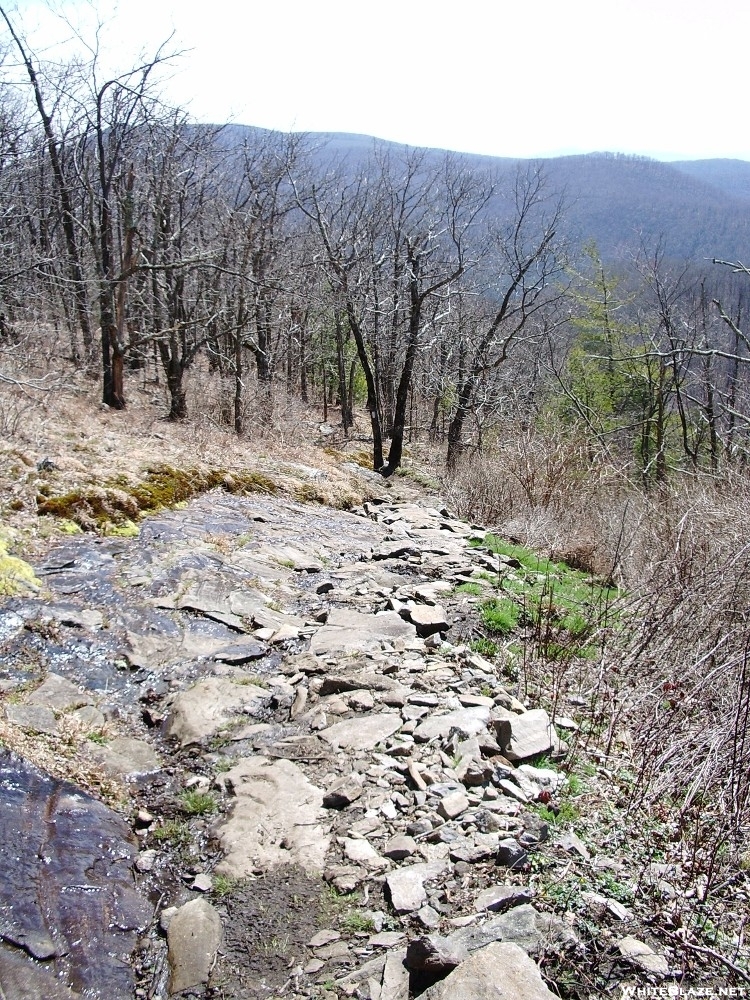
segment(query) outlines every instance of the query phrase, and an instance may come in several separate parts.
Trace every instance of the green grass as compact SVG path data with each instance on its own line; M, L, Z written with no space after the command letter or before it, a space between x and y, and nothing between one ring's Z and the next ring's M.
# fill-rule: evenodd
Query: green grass
M343 930L352 933L359 933L373 931L374 925L372 917L357 910L352 910L341 919L340 924Z
M522 626L527 629L527 640L536 655L548 660L559 661L574 657L590 657L596 654L595 637L602 627L617 620L612 605L619 593L614 589L604 586L592 577L561 562L555 562L525 548L488 534L483 540L471 544L512 560L514 565L498 575L494 581L499 592L497 597L482 606L481 616L487 632L507 635Z
M194 790L186 790L179 795L180 810L188 815L196 816L201 815L210 815L217 811L218 805L215 797L212 793L201 792Z
M471 650L488 659L491 659L498 655L501 647L493 640L483 638L471 641L470 646Z
M183 847L188 845L192 841L192 836L188 824L183 821L175 820L168 820L153 831L152 836L157 842L169 844L174 847Z
M218 897L223 898L230 895L235 892L244 885L246 880L239 878L221 874L215 874L213 877L212 893Z
M507 598L496 598L485 603L481 610L481 617L484 625L491 632L506 635L514 630L517 626L520 618L521 610L515 602Z
M460 594L465 594L473 596L481 596L484 589L480 584L467 582L459 585L455 587L455 593Z

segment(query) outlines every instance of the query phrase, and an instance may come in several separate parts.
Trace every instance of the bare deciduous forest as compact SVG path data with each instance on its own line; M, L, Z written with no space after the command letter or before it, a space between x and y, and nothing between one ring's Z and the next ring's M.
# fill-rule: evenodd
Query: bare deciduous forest
M494 610L509 599L519 627L507 630L483 604L476 648L539 703L582 711L565 768L591 768L592 797L581 796L581 827L613 851L628 852L633 878L627 896L686 965L737 985L750 984L746 936L750 806L750 478L750 270L717 240L712 259L678 257L664 238L639 235L615 258L571 230L569 193L553 184L545 163L480 167L461 157L373 142L367 156L342 155L309 136L197 125L161 100L158 80L166 52L107 79L96 63L49 66L29 49L19 27L7 19L0 99L0 429L10 455L23 444L27 415L67 396L127 414L138 393L149 393L166 424L215 434L229 448L245 442L284 448L296 433L289 420L311 414L319 441L360 456L385 481L422 477L438 487L455 514L594 579L604 602L587 610L577 638L550 590L530 609L498 582ZM562 996L594 996L604 938L594 936L571 981L561 962L543 970ZM575 877L567 875L547 896L560 913L574 905ZM658 865L677 866L672 896L654 874ZM0 509L11 528L16 511L8 501Z

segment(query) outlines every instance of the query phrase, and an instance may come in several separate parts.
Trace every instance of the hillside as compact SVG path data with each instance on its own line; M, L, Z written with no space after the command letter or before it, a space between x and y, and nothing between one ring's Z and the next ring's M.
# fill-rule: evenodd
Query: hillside
M647 158L608 153L552 158L545 161L550 189L564 194L569 207L566 213L567 234L574 252L591 239L597 243L604 260L612 261L637 252L641 244L652 247L661 239L667 255L679 260L741 259L750 243L750 164L739 161L716 160L666 164ZM339 133L309 133L306 137L314 150L313 159L322 165L344 157L352 169L367 156L376 140L368 136ZM457 160L472 169L496 171L507 183L528 161L458 153ZM245 130L242 126L229 126L231 144L240 142ZM428 163L445 155L443 150L427 150ZM495 210L501 212L504 204L502 198L495 201ZM386 148L398 144L382 143Z
M720 655L715 629L745 583L736 546L728 539L736 580L706 558L699 580L681 590L677 608L655 552L675 550L662 512L680 499L665 492L652 508L634 491L624 499L641 535L626 555L653 591L625 594L581 567L591 556L592 511L612 512L617 497L573 466L555 469L537 453L534 489L545 495L545 474L556 483L543 503L529 492L502 536L477 527L477 502L515 477L497 453L492 488L479 489L481 464L466 470L472 483L446 482L447 508L432 470L411 453L404 474L387 483L360 465L359 443L332 434L313 407L251 443L206 424L174 425L158 419L150 389L137 393L124 413L98 407L72 378L67 388L27 411L1 453L0 639L3 659L0 770L2 860L0 990L20 1000L131 1000L187 994L205 1000L345 1000L486 1000L490 983L503 982L508 1000L576 1000L677 982L700 989L747 983L745 845L724 833L721 788L742 797L745 753L729 730L746 703L732 704L734 677L725 662L704 669L705 641ZM739 491L727 489L727 506L716 512L716 494L680 519L682 545L747 519ZM717 752L703 761L700 812L681 840L682 796L696 794L689 762L699 759L707 731ZM507 540L536 536L536 550ZM723 754L733 744L736 773Z

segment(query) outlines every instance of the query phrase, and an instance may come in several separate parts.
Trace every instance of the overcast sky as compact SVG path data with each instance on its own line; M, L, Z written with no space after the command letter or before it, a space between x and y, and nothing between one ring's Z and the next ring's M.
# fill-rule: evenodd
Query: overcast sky
M747 71L750 4L743 0L629 0L465 0L460 4L442 4L434 0L243 0L130 0L122 3L104 38L109 56L125 66L142 49L150 53L175 30L172 48L186 50L174 65L168 93L199 121L221 123L228 121L284 130L356 132L411 144L502 156L533 157L605 150L641 154L663 159L730 157L750 160ZM66 52L54 44L71 33L39 0L9 0L3 5L12 12L38 56ZM54 7L85 30L92 6L80 0L57 0ZM111 21L114 3L98 4Z

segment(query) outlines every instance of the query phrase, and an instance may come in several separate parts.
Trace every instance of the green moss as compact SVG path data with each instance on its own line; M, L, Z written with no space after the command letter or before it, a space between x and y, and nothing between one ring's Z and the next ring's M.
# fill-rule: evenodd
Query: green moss
M111 536L124 537L134 537L138 535L140 530L138 526L131 520L127 520L120 525L114 525L108 530L103 531L103 533Z
M125 476L120 475L101 485L86 485L52 498L41 493L37 497L37 508L40 515L53 516L86 531L127 536L137 534L137 520L142 516L165 509L180 507L195 496L219 487L229 493L242 495L259 492L270 494L278 493L278 487L269 477L255 471L229 472L223 469L201 470L192 468L181 470L168 466L150 467L144 480L135 484L129 483Z
M69 535L78 534L82 532L80 525L73 521L65 518L61 518L57 525L59 531L64 534Z
M8 540L0 533L0 596L13 596L17 594L31 591L36 592L41 589L41 583L36 577L30 564L17 557L9 555L7 550Z

